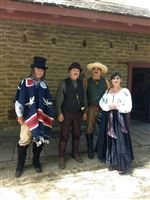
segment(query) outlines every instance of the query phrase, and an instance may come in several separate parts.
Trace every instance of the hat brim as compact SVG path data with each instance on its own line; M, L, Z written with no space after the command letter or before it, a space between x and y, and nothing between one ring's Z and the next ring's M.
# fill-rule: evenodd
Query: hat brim
M108 70L108 68L104 65L100 63L91 63L87 65L87 69L90 71L95 67L100 68L103 74L106 74Z
M48 68L48 67L43 66L45 67L42 66L38 66L34 64L31 64L31 68L35 68L35 67L45 70L49 69Z

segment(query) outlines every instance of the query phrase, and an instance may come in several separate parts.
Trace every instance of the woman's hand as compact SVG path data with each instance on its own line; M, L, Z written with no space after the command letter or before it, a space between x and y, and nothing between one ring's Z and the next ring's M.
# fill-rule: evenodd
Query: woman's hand
M112 104L109 105L110 110L117 110L118 109L117 106L118 105Z
M24 119L22 115L20 118L19 116L17 120L20 125L24 124Z

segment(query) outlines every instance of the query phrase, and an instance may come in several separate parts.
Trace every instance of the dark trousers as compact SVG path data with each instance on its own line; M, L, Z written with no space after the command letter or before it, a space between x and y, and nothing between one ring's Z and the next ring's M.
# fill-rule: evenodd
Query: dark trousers
M80 135L81 119L82 116L81 113L75 113L71 112L73 113L65 113L64 116L64 120L61 125L60 141L59 150L60 157L64 157L64 155L66 147L70 134L71 132L72 134L73 151L73 155L74 154L78 153L79 141Z

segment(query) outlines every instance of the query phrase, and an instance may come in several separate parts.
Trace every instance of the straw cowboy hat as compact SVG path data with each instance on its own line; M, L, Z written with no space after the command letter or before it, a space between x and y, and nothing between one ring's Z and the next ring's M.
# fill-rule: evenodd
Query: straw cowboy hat
M87 69L90 70L91 70L95 67L100 68L103 74L107 73L108 69L106 66L98 62L93 62L95 63L91 63L87 65Z

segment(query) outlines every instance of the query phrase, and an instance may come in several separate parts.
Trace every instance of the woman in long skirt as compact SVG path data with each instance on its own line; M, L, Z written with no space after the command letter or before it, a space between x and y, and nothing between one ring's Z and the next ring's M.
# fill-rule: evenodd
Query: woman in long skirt
M125 174L125 173L130 171L131 165L132 160L134 159L133 156L132 145L129 131L127 118L126 114L130 112L132 108L132 104L131 95L128 89L126 88L122 88L120 84L121 84L122 79L121 78L121 74L118 72L116 72L111 75L111 80L112 86L109 90L108 89L100 100L99 104L102 110L102 115L101 120L99 123L99 134L96 146L96 149L98 158L106 162L107 165L109 170L112 170L117 169L119 172L119 174Z

